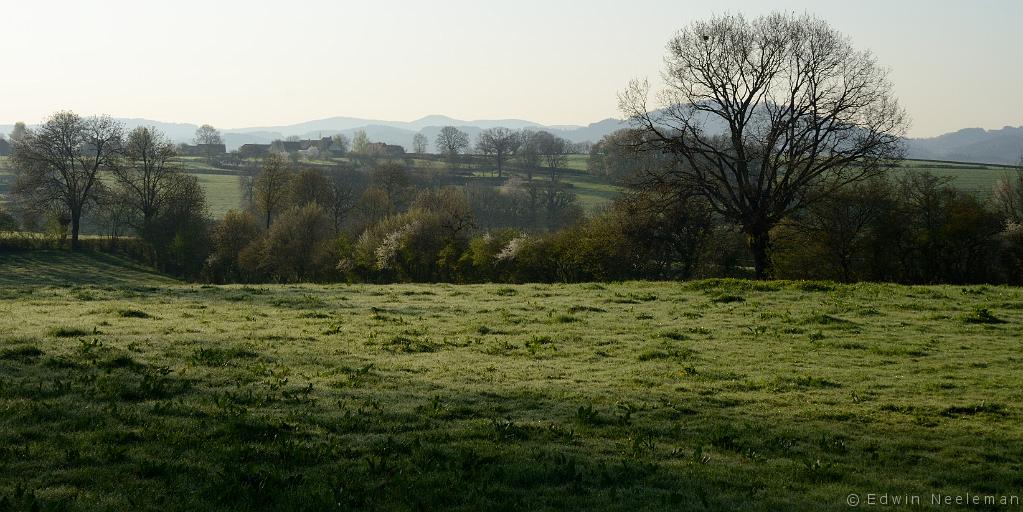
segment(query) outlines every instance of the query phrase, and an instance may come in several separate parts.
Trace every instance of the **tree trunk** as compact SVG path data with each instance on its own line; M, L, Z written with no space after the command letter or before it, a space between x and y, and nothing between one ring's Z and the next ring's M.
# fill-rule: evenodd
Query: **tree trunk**
M770 236L768 227L756 226L748 230L748 243L754 260L755 274L755 278L759 280L765 280L769 278L771 274L770 245Z
M79 237L80 229L80 223L81 213L72 213L71 218L71 251L77 251L80 247Z

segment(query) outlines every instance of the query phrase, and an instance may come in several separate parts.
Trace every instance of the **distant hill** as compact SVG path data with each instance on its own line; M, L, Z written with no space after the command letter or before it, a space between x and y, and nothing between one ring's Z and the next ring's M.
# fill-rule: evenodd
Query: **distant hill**
M306 138L315 138L340 134L350 136L358 130L364 130L371 140L411 148L415 133L423 133L432 141L443 126L455 126L469 134L474 140L482 130L497 127L504 127L517 130L526 128L549 131L574 142L594 141L624 126L620 120L609 119L583 127L570 125L546 126L539 123L518 119L480 120L465 121L441 115L433 115L409 122L386 121L344 117L338 117L289 125L260 127L222 130L226 144L230 150L247 143L266 143L291 136Z
M907 154L909 158L1000 164L1018 164L1023 153L1023 126L1017 127L1008 126L997 130L987 130L979 128L969 128L931 138L907 139Z
M431 115L409 122L376 120L348 117L335 117L288 125L225 129L221 129L227 148L232 151L243 144L254 143L265 144L292 136L315 138L342 133L350 137L357 130L365 130L370 140L400 145L411 150L414 135L421 132L432 141L443 126L455 126L469 134L474 140L482 130L494 127L544 129L574 142L598 141L604 136L626 126L623 121L611 118L584 126L564 125L547 126L527 120L515 119L481 120L465 121L442 115ZM997 164L1018 164L1023 152L1023 127L1007 127L995 130L968 128L931 138L907 138L907 157L917 159L945 160ZM120 119L128 129L143 125L157 127L176 142L191 142L198 125L189 123L172 123L143 119ZM14 125L0 125L0 134L9 133Z

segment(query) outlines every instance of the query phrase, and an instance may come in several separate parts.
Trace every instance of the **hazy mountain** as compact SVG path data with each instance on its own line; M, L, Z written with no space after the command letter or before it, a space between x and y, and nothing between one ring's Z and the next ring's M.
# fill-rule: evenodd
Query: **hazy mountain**
M232 150L245 143L266 143L292 136L315 138L344 134L350 137L358 130L364 130L372 141L401 145L410 151L415 133L422 133L432 142L443 126L454 126L467 133L471 139L476 139L482 130L497 127L504 127L517 130L526 128L549 131L573 142L597 141L604 136L624 126L620 120L608 119L583 127L571 125L546 126L531 121L516 119L480 120L464 121L440 115L432 115L410 122L399 122L340 117L307 122L292 125L259 127L221 130L228 148Z
M358 130L365 130L369 138L374 141L400 145L411 151L414 134L421 132L429 138L431 152L434 138L443 126L455 126L469 134L474 141L482 130L494 127L544 129L574 142L598 141L604 136L625 126L621 120L607 119L584 126L562 125L546 126L526 120L516 119L481 120L464 121L441 115L431 115L410 122L388 121L346 117L335 117L288 125L225 129L221 129L228 150L233 150L244 144L253 143L268 144L275 140L296 136L304 138L317 138L342 133L350 137ZM969 128L931 138L907 138L907 154L909 158L1002 164L1018 164L1023 150L1023 127L1007 127L995 130ZM174 142L191 143L198 125L190 123L172 123L143 119L119 119L129 129L139 126L153 126L167 134ZM0 133L5 135L13 129L13 124L0 125Z
M969 128L931 138L907 139L907 154L908 158L930 159L1001 164L1018 164L1023 153L1023 126L1017 127L1008 126L997 130L987 130L979 128Z

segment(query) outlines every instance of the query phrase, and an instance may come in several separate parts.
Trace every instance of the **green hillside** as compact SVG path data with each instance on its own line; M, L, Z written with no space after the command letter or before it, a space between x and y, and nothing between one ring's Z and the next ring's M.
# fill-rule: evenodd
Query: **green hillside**
M995 493L1020 488L1023 441L1018 371L1023 319L1023 291L1018 288L728 281L562 285L397 285L197 286L177 284L115 261L89 256L41 255L0 257L0 504L19 510L34 506L80 510L332 510L847 510L847 495L870 490L917 494Z

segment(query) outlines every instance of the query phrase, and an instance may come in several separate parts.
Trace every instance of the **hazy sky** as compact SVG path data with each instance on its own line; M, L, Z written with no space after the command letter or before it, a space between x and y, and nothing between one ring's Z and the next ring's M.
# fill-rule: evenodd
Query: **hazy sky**
M659 78L665 44L675 31L692 20L723 12L741 12L752 16L772 10L807 11L821 16L892 69L897 94L913 119L912 136L931 136L964 127L998 128L1023 123L1023 0L700 1L656 0L374 1L260 1L187 0L149 1L5 1L2 10L3 64L0 68L0 125L22 120L35 124L58 109L182 122L209 122L224 128L286 124L335 116L346 116L409 121L432 113L467 119L520 118L551 124L585 124L618 115L616 95L631 78Z

